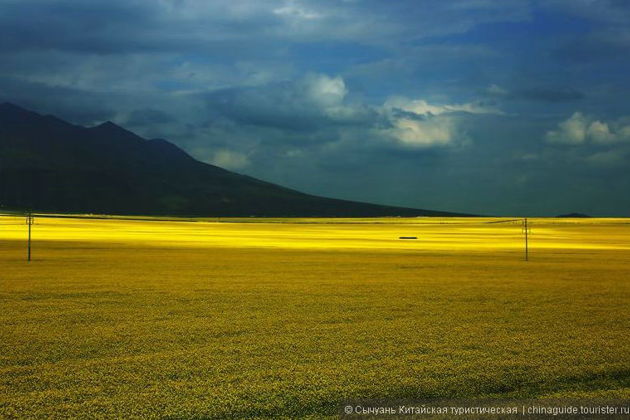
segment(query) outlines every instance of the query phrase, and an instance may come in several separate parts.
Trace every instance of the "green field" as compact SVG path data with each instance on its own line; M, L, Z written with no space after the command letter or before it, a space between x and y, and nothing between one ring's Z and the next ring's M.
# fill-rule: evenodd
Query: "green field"
M27 264L24 220L16 217L1 217L0 228L0 418L135 417L334 417L345 400L361 398L630 398L630 219L533 220L530 262L523 261L523 240L520 224L499 219L260 220L144 221L109 219L71 219L37 218L33 230L33 261ZM399 236L417 236L418 240L399 240Z

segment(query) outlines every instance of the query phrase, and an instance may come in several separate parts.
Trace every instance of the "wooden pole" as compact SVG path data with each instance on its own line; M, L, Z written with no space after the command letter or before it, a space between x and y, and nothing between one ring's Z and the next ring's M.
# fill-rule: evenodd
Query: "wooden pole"
M31 233L33 221L33 216L31 212L29 212L26 217L26 222L28 226L28 233L27 254L27 261L30 262L31 260Z
M525 242L525 261L529 261L528 242L528 235L529 233L528 222L527 218L524 218L523 222L523 226Z

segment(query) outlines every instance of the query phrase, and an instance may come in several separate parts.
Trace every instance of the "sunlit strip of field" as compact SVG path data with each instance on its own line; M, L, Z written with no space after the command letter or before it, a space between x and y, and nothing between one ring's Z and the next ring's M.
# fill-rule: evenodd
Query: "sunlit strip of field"
M630 399L630 229L628 221L535 219L532 226L530 262L523 261L521 223L510 219L413 219L339 220L302 220L158 221L36 218L33 228L33 262L25 262L27 228L22 217L0 218L0 418L272 418L335 417L345 400L371 398L400 399L577 398L587 402L597 398ZM400 240L399 236L417 236L418 240Z
M314 249L378 249L419 250L466 250L519 249L525 247L521 219L482 218L342 219L268 219L176 220L143 220L121 219L36 217L33 233L33 241L122 241L155 246L169 245L203 247L260 247ZM630 226L629 219L529 219L531 249L630 249L626 234ZM25 219L18 217L0 217L0 239L24 240L26 233ZM416 239L399 239L409 236Z

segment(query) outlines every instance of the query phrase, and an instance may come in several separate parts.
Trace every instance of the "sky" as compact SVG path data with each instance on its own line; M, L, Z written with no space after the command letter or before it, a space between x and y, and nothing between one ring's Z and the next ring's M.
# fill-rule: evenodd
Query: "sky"
M623 0L212 0L0 0L0 99L86 127L110 120L148 138L167 138L199 160L313 194L399 206L492 215L547 216L576 212L599 216L630 216L630 1Z

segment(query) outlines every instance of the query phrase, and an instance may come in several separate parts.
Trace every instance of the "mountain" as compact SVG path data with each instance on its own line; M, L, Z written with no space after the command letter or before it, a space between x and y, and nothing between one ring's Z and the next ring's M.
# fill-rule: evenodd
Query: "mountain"
M111 122L88 128L71 124L53 116L44 116L5 102L0 105L0 209L29 209L42 212L157 215L302 217L313 216L344 217L411 216L440 216L457 215L452 213L385 206L319 197L302 193L198 161L173 144L161 139L147 140Z

